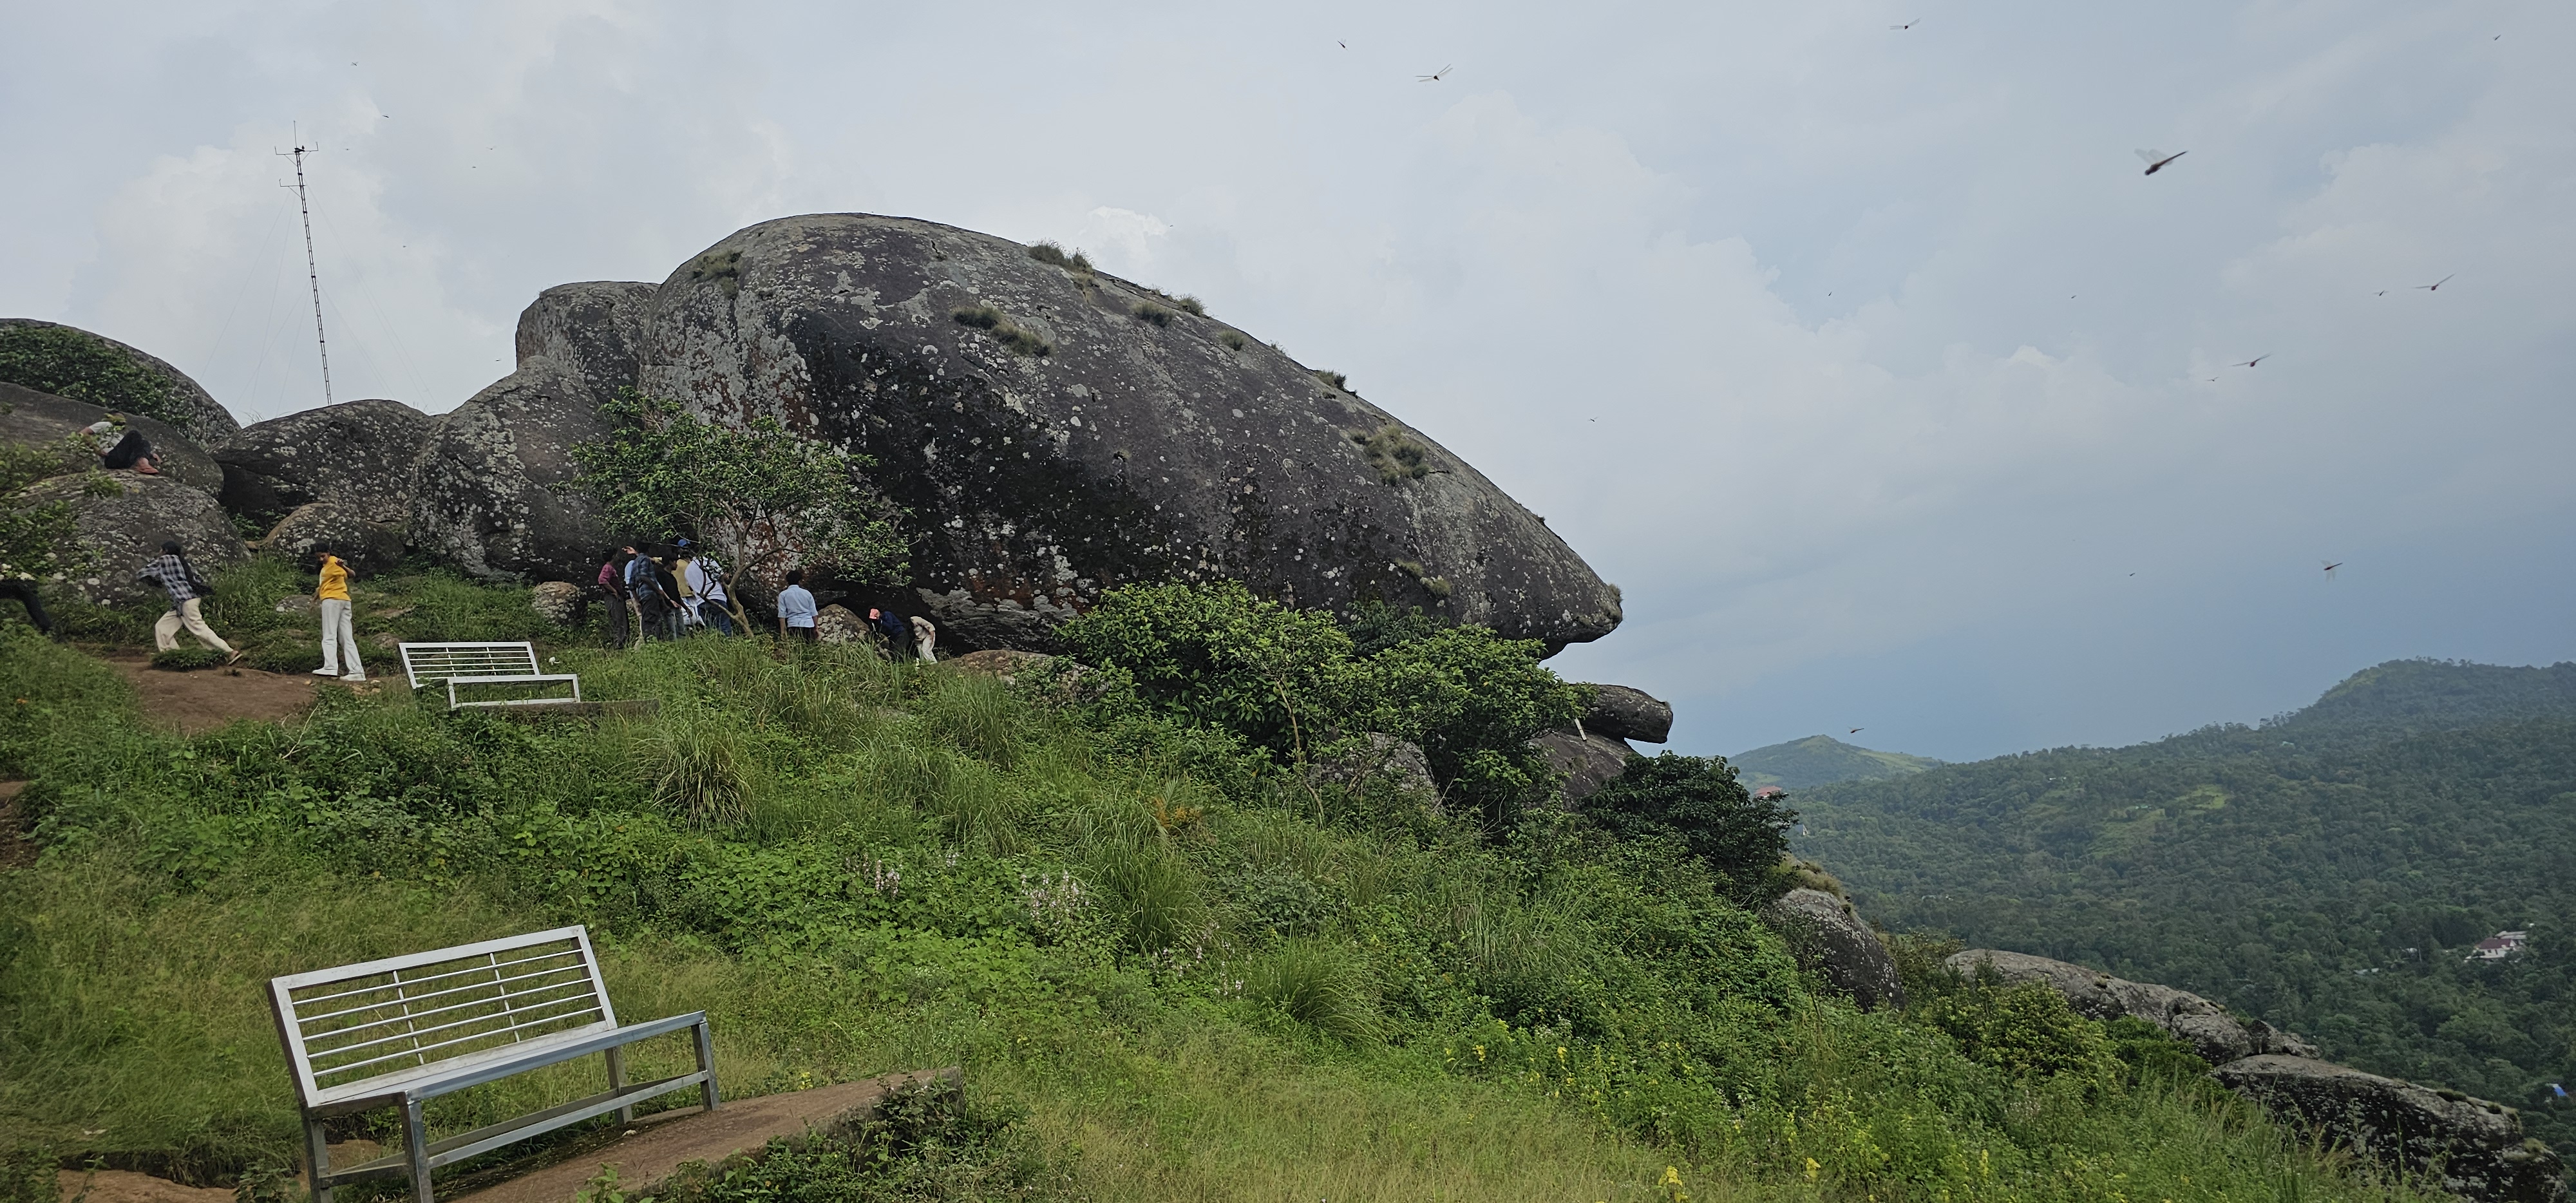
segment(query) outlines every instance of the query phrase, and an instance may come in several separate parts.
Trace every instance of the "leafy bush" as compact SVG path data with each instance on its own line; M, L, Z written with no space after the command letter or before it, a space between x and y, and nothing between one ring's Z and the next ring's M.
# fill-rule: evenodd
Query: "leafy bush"
M871 1116L847 1132L800 1140L779 1137L761 1150L712 1166L689 1166L657 1197L664 1203L919 1203L1026 1200L1068 1197L1073 1191L1072 1165L1054 1163L1024 1125L1026 1110L938 1085L925 1084L904 1089L880 1102Z
M175 404L176 384L169 376L95 336L67 326L0 325L0 380L104 408L160 419L187 430L190 416L180 412Z
M1351 640L1356 654L1366 658L1393 646L1425 639L1458 624L1445 616L1429 614L1418 606L1399 611L1383 601L1362 601L1343 625Z
M2102 1026L2074 1012L2060 993L2038 982L2007 985L1980 983L1933 999L1918 1011L1924 1020L1950 1036L1970 1059L2024 1078L2068 1077L2099 1091L2118 1080L2120 1063Z
M1414 742L1421 747L1435 779L1448 786L1498 830L1526 809L1547 803L1560 777L1528 739L1539 731L1572 723L1586 704L1580 690L1561 681L1538 661L1544 650L1538 642L1508 640L1483 627L1453 626L1385 647L1356 666L1341 709L1346 725Z
M1779 895L1786 887L1786 831L1797 815L1771 799L1754 799L1736 779L1735 770L1721 757L1689 757L1666 752L1653 757L1631 756L1623 773L1585 799L1584 814L1604 829L1625 837L1659 837L1675 841L1727 880L1729 892L1740 904L1751 906Z
M1349 640L1327 614L1292 609L1254 597L1242 583L1228 581L1202 586L1179 584L1127 587L1107 592L1091 610L1059 628L1058 637L1077 660L1126 672L1137 695L1158 712L1191 722L1220 726L1275 754L1295 755L1338 685L1349 658Z

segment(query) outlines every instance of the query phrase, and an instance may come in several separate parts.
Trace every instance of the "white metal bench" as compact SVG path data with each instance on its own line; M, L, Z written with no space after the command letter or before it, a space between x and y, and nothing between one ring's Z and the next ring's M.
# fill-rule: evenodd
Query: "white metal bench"
M426 683L445 682L451 711L462 706L540 705L577 703L581 700L578 675L541 673L532 643L486 642L406 643L398 644L412 689L418 690ZM524 698L460 701L457 694L458 685L540 685L558 682L571 683L572 697Z
M300 1096L313 1203L329 1203L334 1186L363 1179L409 1176L415 1203L433 1203L430 1171L520 1140L612 1111L631 1122L634 1103L696 1085L708 1110L719 1104L709 1028L703 1011L622 1027L614 1016L585 927L569 927L276 978L270 981L271 1003ZM426 1137L423 1109L426 1100L595 1053L605 1056L607 1091L433 1142ZM391 1106L402 1110L404 1142L399 1152L343 1168L329 1166L324 1119ZM693 1028L696 1071L640 1084L624 1082L624 1045Z

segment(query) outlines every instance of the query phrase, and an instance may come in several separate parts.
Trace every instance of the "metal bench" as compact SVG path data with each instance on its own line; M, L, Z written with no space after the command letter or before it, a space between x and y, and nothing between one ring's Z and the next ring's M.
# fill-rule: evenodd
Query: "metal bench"
M568 927L271 979L271 1003L300 1097L313 1203L329 1203L336 1184L408 1175L415 1203L432 1203L431 1170L610 1111L631 1122L635 1103L691 1086L699 1087L707 1110L720 1104L709 1029L704 1011L621 1027L615 1018L584 926ZM433 1098L592 1054L604 1054L608 1089L534 1113L432 1142L425 1133L423 1105ZM401 1108L405 1141L400 1151L343 1169L329 1166L324 1120L379 1108ZM625 1083L623 1048L636 1041L693 1029L696 1071L640 1084Z
M475 642L407 643L398 644L412 689L418 690L426 683L445 682L451 710L466 706L558 705L581 702L578 675L541 673L533 646L526 642ZM569 698L516 698L461 702L457 695L458 685L539 685L556 682L571 683L573 693Z

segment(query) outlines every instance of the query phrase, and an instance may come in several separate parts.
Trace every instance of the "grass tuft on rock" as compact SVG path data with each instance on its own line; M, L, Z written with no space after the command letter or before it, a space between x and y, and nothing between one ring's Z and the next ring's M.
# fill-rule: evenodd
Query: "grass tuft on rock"
M973 306L954 309L951 315L953 320L962 325L987 331L1008 350L1016 354L1034 357L1051 356L1053 346L1041 337L1019 326L1000 311L989 306Z
M1051 240L1043 240L1028 247L1030 257L1040 262L1066 268L1079 274L1090 274L1094 269L1092 263L1080 249L1069 252L1060 244Z
M1130 306L1129 316L1137 320L1162 328L1168 327L1174 316L1174 311L1151 301L1139 301Z
M1393 485L1408 480L1422 479L1431 470L1429 449L1411 438L1400 425L1389 423L1373 431L1346 431L1347 438L1361 449L1367 461L1379 473L1383 483Z

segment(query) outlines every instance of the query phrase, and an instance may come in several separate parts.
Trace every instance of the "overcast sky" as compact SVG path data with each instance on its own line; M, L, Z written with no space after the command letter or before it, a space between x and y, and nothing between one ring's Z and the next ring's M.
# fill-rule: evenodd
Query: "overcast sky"
M507 371L514 316L544 286L584 279L653 280L739 226L797 212L866 210L1081 246L1114 273L1206 299L1213 312L1325 368L1481 467L1626 591L1627 626L1554 662L1570 676L1635 684L1677 703L1677 749L1719 754L1819 732L1952 760L2069 743L2118 744L2294 708L2358 667L2406 655L2536 664L2576 657L2576 71L2576 6L2559 1L2074 5L2059 3L1037 5L560 3L0 4L0 158L0 313L70 322L136 343L187 369L247 423L322 403L285 146L305 138L337 398L385 396L444 411ZM2150 178L2135 148L2190 152Z

